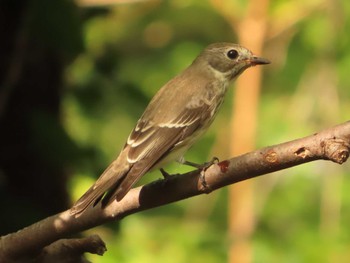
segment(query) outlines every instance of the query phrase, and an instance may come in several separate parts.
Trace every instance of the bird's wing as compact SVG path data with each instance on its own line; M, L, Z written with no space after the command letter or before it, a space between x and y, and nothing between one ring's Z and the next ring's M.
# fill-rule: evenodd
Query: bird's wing
M203 103L203 104L197 107L185 108L177 117L170 121L161 123L147 122L141 119L130 135L125 147L129 149L127 159L130 164L131 162L131 168L121 182L115 189L114 193L109 195L103 202L108 203L116 198L120 200L122 199L136 181L158 163L187 138L197 131L203 125L203 121L210 117L210 113L208 110L208 105Z
M84 211L90 204L97 204L103 197L102 206L106 205L115 199L120 200L125 196L135 182L169 154L175 147L180 145L187 138L198 130L213 114L212 105L208 104L206 100L206 94L202 93L198 94L195 88L190 89L186 96L179 96L183 87L194 87L192 85L205 86L206 80L200 78L194 83L188 80L190 78L178 76L173 79L160 89L148 106L134 129L131 133L125 146L118 158L108 167L96 182L76 203L71 210L71 213L78 215ZM187 74L185 70L183 74Z

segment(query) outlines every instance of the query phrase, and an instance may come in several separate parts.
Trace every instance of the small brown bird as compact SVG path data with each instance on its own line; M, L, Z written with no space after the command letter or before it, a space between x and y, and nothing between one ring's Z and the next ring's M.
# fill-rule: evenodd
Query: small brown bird
M247 68L257 65L270 64L269 60L255 56L251 51L237 44L227 43L213 43L203 50L188 68L165 84L155 95L132 131L124 147L118 157L108 167L94 184L74 205L71 209L72 214L78 215L91 205L95 205L102 200L103 207L115 200L121 200L135 183L147 172L155 168L160 168L169 161L177 160L181 163L186 163L183 158L184 154L207 129L210 125L223 101L229 84Z

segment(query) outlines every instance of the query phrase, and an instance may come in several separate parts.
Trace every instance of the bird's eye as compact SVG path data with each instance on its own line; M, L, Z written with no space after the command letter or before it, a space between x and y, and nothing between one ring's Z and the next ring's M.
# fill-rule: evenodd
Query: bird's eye
M239 55L237 50L233 49L229 50L227 54L228 58L232 59L236 59L238 56Z

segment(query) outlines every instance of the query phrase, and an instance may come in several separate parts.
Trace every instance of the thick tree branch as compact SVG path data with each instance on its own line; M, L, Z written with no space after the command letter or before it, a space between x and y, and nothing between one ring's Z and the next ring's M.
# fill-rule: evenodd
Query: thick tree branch
M119 220L128 215L151 208L171 203L197 195L210 192L230 184L315 160L329 160L341 164L347 160L350 150L350 121L307 137L254 151L213 165L203 172L197 170L184 174L175 175L163 180L159 180L144 186L132 189L122 201L113 203L102 210L99 206L89 209L78 218L71 216L69 210L45 219L15 233L4 236L0 239L0 262L27 262L22 259L38 259L32 262L39 262L43 252L48 253L51 248L46 246L60 239L79 232L110 221ZM98 245L97 252L101 254L104 250L102 245ZM70 240L65 240L66 247ZM81 254L82 246L78 246ZM73 243L78 241L72 239ZM70 262L61 260L60 262Z

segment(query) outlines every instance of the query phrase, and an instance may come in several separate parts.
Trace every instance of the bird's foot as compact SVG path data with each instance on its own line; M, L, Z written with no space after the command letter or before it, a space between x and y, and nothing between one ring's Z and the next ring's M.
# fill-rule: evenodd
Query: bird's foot
M214 164L215 164L219 163L219 159L217 157L213 157L211 161L204 163L202 169L201 168L200 179L201 183L204 189L207 193L211 192L212 190L208 184L207 183L205 177L205 173L208 168Z
M205 192L211 192L211 190L209 186L206 181L205 177L205 173L208 168L212 165L219 162L219 160L217 157L213 157L212 160L203 164L198 164L184 160L183 163L183 164L191 166L197 168L199 171L200 169L200 177L199 177L201 184L203 187Z
M207 183L206 180L205 175L205 171L203 168L200 173L199 179L202 186L202 187L210 192L210 188Z
M182 164L194 167L200 170L204 170L204 171L208 169L209 167L215 163L218 163L219 161L220 160L216 157L213 157L212 160L209 161L202 164L199 164L184 160L181 162Z
M219 162L219 160L217 157L213 157L212 160L209 161L202 164L198 164L193 162L187 161L183 159L179 160L180 163L186 165L194 167L200 170L200 176L199 178L202 185L206 192L211 192L211 190L206 181L205 176L205 172L208 168L214 164ZM172 175L168 173L162 168L160 168L160 171L165 180L166 179L167 179L172 176Z
M168 173L162 168L160 168L160 171L162 175L164 178L165 179L169 178L171 175Z

